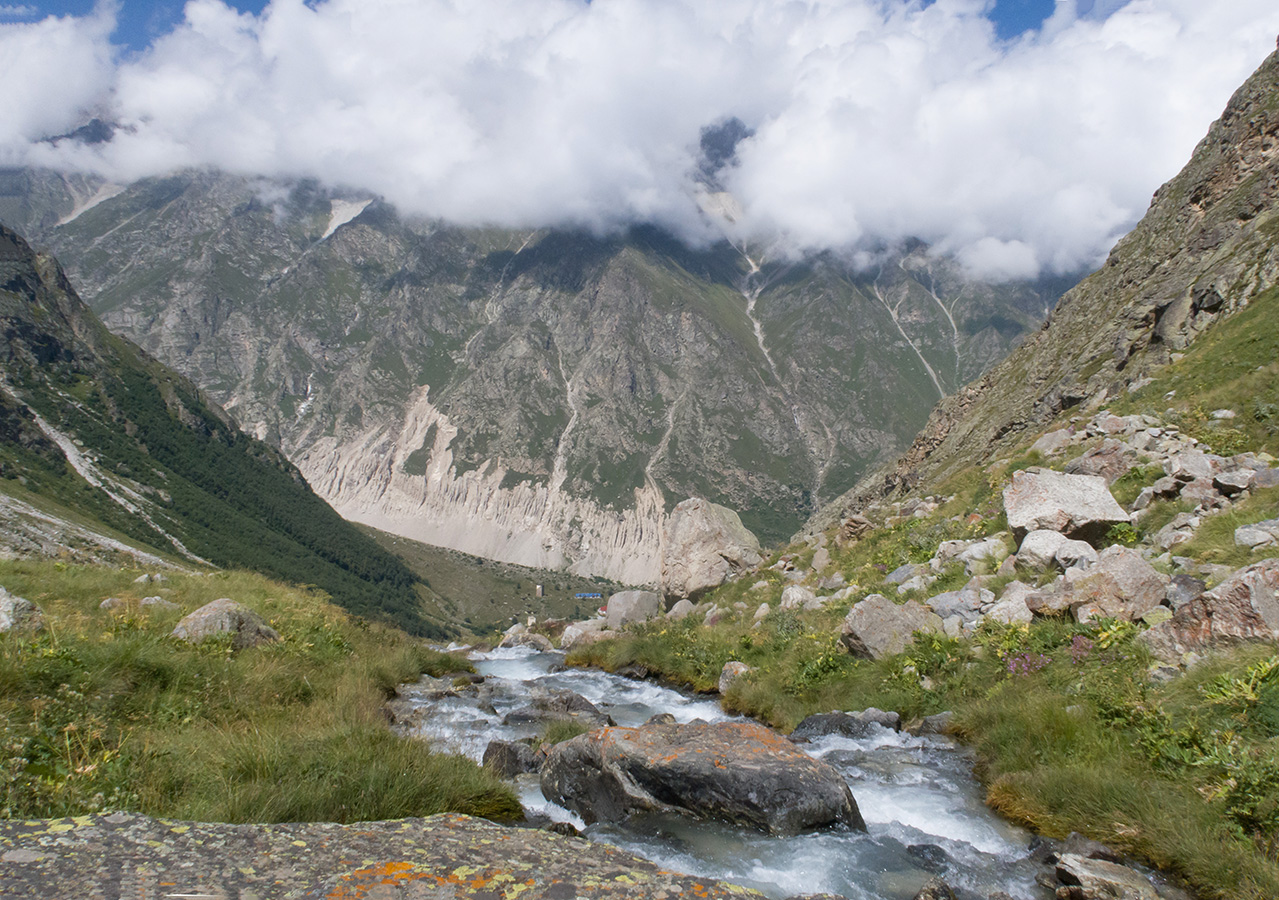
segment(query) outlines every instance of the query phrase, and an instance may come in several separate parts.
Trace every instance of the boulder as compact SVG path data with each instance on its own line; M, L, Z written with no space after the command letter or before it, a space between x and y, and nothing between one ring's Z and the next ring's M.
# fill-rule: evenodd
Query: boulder
M110 597L105 599L99 604L99 608L111 612L117 612L127 609L127 604L122 598Z
M650 591L625 591L611 595L607 603L606 616L608 627L614 630L620 630L628 625L641 623L656 617L662 613L663 605L661 595Z
M902 652L911 641L916 632L943 633L942 617L914 600L898 605L879 593L867 597L852 607L841 627L841 641L854 656L874 659Z
M761 562L759 540L743 525L735 512L702 499L693 498L682 502L671 511L665 526L661 581L663 590L667 595L683 598L698 594L723 583L733 576L756 566Z
M1065 472L1071 474L1097 476L1102 477L1108 486L1137 465L1137 456L1133 449L1122 442L1112 439L1107 439L1098 446L1090 450L1065 466Z
M912 729L911 733L918 736L927 735L940 735L948 733L954 718L954 713L949 710L936 714L924 717L917 726Z
M1168 606L1174 611L1179 609L1202 596L1207 588L1206 584L1203 580L1184 573L1179 573L1172 576L1165 597Z
M913 900L957 900L953 889L940 877L932 877L920 890L915 896Z
M518 633L505 635L499 644L501 648L520 647L529 647L541 652L550 652L555 649L553 644L547 636L525 630Z
M1062 474L1046 470L1031 470L1015 471L1011 484L1003 491L1003 501L1009 524L1016 534L1023 536L1034 530L1049 530L1061 532L1071 538L1096 542L1115 524L1128 523L1130 517L1114 499L1103 478L1095 476Z
M159 596L143 597L139 604L140 608L156 611L173 611L179 609L179 605Z
M830 566L831 558L829 550L823 546L818 548L814 555L812 566L813 571L820 573Z
M924 569L922 565L907 563L895 569L886 576L884 580L885 584L896 585L901 585L914 577Z
M719 677L717 685L718 690L721 695L726 693L734 681L752 670L751 667L739 661L730 661L724 664Z
M693 603L685 597L676 602L667 613L667 618L673 621L679 621L691 614L695 607ZM767 582L763 583L767 586Z
M1234 533L1234 540L1236 545L1253 549L1272 545L1279 542L1279 519L1271 519L1250 525L1239 526Z
M752 826L779 834L794 834L830 825L842 825L865 831L865 825L842 775L828 764L804 754L783 737L758 724L743 722L656 724L633 728L604 728L552 747L541 770L541 789L547 798L576 812L585 822L616 821L640 811L678 812Z
M1176 611L1171 619L1154 627L1138 637L1158 660L1170 665L1181 665L1214 648L1253 641L1279 641L1279 559L1267 559L1240 570L1212 590L1189 602Z
M24 598L12 594L0 586L0 633L11 632L34 632L44 629L44 617L42 611L34 604Z
M850 738L861 738L873 730L872 726L878 726L894 731L900 730L901 722L899 713L869 708L858 712L835 712L810 715L800 722L790 734L790 740L797 742L806 741L832 735Z
M837 538L837 543L844 544L854 542L873 529L874 525L871 521L860 515L855 514L849 516L842 521Z
M926 601L926 605L945 621L956 615L962 620L962 629L967 630L976 624L984 607L989 607L995 603L995 596L992 592L982 587L978 579L973 579L963 589L939 594Z
M1006 590L1004 596L985 613L985 617L1006 625L1029 625L1033 618L1033 614L1027 604L1026 598L1032 591L1028 586L1022 585L1024 592L1010 592Z
M957 559L964 564L969 574L976 574L978 569L990 571L997 567L1002 561L1010 555L1010 549L1005 539L1007 535L1001 533L976 542L958 554Z
M1031 450L1047 456L1056 454L1072 443L1073 434L1068 428L1045 433L1032 445Z
M1057 879L1065 888L1056 893L1061 900L1159 900L1159 894L1148 879L1133 869L1108 861L1088 858L1074 854L1064 854L1059 857L1056 868Z
M1164 470L1167 475L1181 482L1189 482L1201 479L1211 481L1216 472L1216 468L1208 455L1199 450L1185 450L1169 457L1164 466Z
M759 605L753 616L753 621L758 622L762 621L767 616L771 610L769 604L766 602Z
M266 623L264 619L251 609L228 598L220 598L190 613L178 622L170 636L191 643L199 643L211 637L223 634L232 634L232 648L239 650L281 640L280 635Z
M1029 569L1046 569L1054 564L1058 548L1069 539L1056 530L1041 529L1028 532L1023 540L1017 554L1017 563Z
M597 618L574 623L567 626L562 633L560 639L560 649L566 651L570 650L578 646L585 646L603 639L613 636L613 632L606 631L607 623L602 619Z
M1138 619L1148 611L1163 604L1171 578L1160 573L1136 550L1116 545L1107 548L1099 555L1096 563L1084 570L1070 570L1065 580L1071 594L1070 607L1074 609L1091 605L1096 605L1098 615L1131 621Z
M799 585L789 585L783 591L779 606L783 610L806 608L808 603L816 599L814 592L807 588Z
M485 749L482 759L483 766L503 778L514 778L519 775L538 772L542 759L541 755L527 744L501 740L492 740Z
M1213 485L1220 493L1226 496L1233 496L1247 490L1251 485L1255 477L1255 471L1248 469L1239 469L1215 475L1213 479Z
M543 724L551 722L577 722L593 729L613 724L611 719L587 699L581 695L569 690L534 685L529 691L529 703L509 713L502 722L505 726L535 724Z
M1066 540L1059 545L1054 558L1056 563L1064 570L1080 567L1087 567L1097 562L1099 557L1098 553L1091 545L1084 541Z

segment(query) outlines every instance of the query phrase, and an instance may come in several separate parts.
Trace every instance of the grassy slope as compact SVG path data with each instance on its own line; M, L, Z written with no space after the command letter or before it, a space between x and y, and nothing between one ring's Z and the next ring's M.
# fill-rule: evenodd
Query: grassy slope
M45 562L0 562L0 584L42 606L50 627L35 636L0 635L0 815L15 817L57 816L124 807L171 818L237 822L352 821L420 815L449 810L500 818L519 817L519 805L508 788L463 758L433 755L423 743L394 737L387 729L381 706L397 683L467 667L467 663L428 650L399 631L354 620L312 591L290 587L243 572L174 576L167 585L133 584L134 571ZM234 653L224 640L189 646L167 636L181 615L224 595L260 611L283 636L282 642ZM145 594L159 594L181 606L176 612L142 612L137 601ZM97 607L107 595L125 599L128 612L114 615Z

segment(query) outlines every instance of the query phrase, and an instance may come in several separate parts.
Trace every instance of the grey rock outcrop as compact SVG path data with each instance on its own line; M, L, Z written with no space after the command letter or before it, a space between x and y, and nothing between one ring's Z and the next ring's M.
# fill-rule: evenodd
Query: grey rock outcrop
M936 613L913 600L898 605L882 595L873 594L853 606L842 624L840 639L854 656L874 659L901 652L911 641L915 632L938 633L943 632L943 621Z
M737 514L729 509L699 498L692 498L677 505L666 520L661 582L666 595L682 598L694 596L723 583L731 577L758 565L761 561L759 540L742 523Z
M633 728L604 728L552 747L541 771L542 792L550 799L577 812L588 824L598 821L617 821L636 811L676 811L748 825L779 834L793 834L839 823L863 831L865 826L843 777L832 767L799 751L787 739L760 725L745 722L695 723L685 724L656 724Z
M44 613L34 604L24 598L12 594L0 586L0 633L13 631L26 632L38 631L44 628Z
M1210 591L1187 603L1175 612L1171 619L1153 627L1139 637L1157 659L1169 665L1183 665L1214 648L1253 641L1273 641L1279 639L1279 559L1268 559L1242 569Z
M220 598L192 612L179 621L171 636L190 643L198 643L220 634L231 634L233 649L243 649L281 640L279 633L269 626L263 618L251 609L228 598Z
M1073 854L1063 854L1057 862L1056 875L1063 888L1056 893L1061 900L1159 900L1159 895L1148 879L1133 869L1108 861L1089 858Z
M1129 522L1130 517L1114 499L1103 478L1096 476L1063 474L1041 469L1014 472L1011 484L1003 491L1003 501L1009 524L1016 533L1023 535L1036 530L1053 530L1075 539L1093 541L1100 540L1113 525Z
M1136 550L1120 546L1111 546L1099 554L1097 562L1081 571L1073 570L1067 575L1066 582L1071 595L1070 606L1076 611L1087 606L1097 615L1129 620L1135 620L1164 602L1171 578L1160 573Z
M612 636L612 632L607 631L607 623L602 619L592 619L584 621L572 623L565 628L560 637L560 648L566 652L578 646L585 646Z
M606 618L609 629L619 630L629 625L642 623L661 614L663 607L661 596L651 591L625 591L614 594L609 598L606 609Z
M507 714L503 721L503 725L542 724L554 722L577 722L589 728L596 728L611 725L612 720L585 697L572 691L564 689L535 686L528 691L529 703Z

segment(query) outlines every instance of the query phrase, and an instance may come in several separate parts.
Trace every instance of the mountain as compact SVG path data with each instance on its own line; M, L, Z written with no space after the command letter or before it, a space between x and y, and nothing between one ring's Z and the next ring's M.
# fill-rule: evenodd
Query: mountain
M416 634L442 636L447 632L423 617L415 577L399 560L344 520L310 490L300 472L276 449L243 434L223 411L205 399L195 385L150 357L132 343L109 332L79 299L55 259L37 254L13 231L0 225L0 476L5 519L53 524L62 518L70 530L137 555L130 547L187 564L246 568L324 589L342 606L363 616L389 620Z
M825 528L847 509L859 507L872 497L932 486L974 464L1010 451L1066 410L1092 411L1143 389L1160 368L1175 360L1214 324L1237 313L1279 286L1279 56L1272 53L1232 98L1182 171L1156 192L1146 216L1112 251L1104 266L1066 294L1043 326L1009 357L962 390L941 402L904 456L822 510L809 525L809 530ZM1169 396L1164 405L1184 406L1194 395L1184 391L1179 401ZM1231 365L1228 347L1216 364L1223 369Z
M659 579L665 515L678 500L697 495L732 508L767 542L789 535L823 500L837 495L907 445L939 397L980 374L1041 321L1070 280L990 285L967 279L957 266L916 245L853 260L827 255L797 261L726 243L694 250L651 228L605 238L577 232L464 229L404 217L374 197L327 192L313 182L279 183L209 172L183 172L122 187L33 169L0 172L0 216L24 222L67 263L69 275L104 321L200 385L249 432L283 450L320 494L346 517L401 535L499 560L649 584Z

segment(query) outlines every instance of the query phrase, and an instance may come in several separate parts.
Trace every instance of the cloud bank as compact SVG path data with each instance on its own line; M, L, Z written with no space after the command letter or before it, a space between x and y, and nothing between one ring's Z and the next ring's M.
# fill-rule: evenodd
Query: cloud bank
M237 13L218 0L189 0L183 22L141 54L125 56L109 43L115 7L105 2L90 16L0 25L0 163L93 170L119 182L191 166L273 177L315 177L328 184L376 191L405 211L464 223L518 226L577 225L604 230L639 221L657 223L695 241L722 235L821 250L918 236L986 274L1024 276L1091 265L1139 218L1156 186L1177 172L1231 93L1275 46L1279 10L1272 0L1061 0L1043 28L1006 43L997 39L986 0L643 0L275 0L258 16ZM735 198L733 223L702 213L698 142L705 129L736 117L750 130L715 180ZM103 115L121 126L105 144L39 141L82 124L87 115Z

